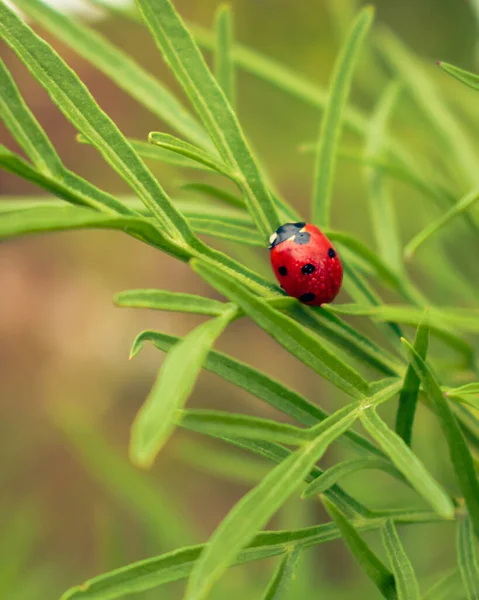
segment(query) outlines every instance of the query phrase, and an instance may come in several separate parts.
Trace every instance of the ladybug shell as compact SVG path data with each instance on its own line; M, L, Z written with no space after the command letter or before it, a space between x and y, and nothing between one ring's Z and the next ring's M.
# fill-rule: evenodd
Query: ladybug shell
M281 286L288 294L311 306L319 306L325 303L330 303L337 295L341 287L343 272L341 261L334 247L328 238L315 225L303 223L288 223L277 229L270 239L270 256L272 267Z

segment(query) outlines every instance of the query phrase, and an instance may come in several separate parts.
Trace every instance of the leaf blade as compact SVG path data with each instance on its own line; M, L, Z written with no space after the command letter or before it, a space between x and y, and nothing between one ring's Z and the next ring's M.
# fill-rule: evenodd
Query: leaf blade
M475 471L474 462L461 429L433 374L422 359L407 341L402 341L425 390L432 402L439 420L442 430L448 444L451 460L455 468L456 477L467 507L476 537L479 537L479 484Z
M458 519L457 528L457 541L456 539L458 558L458 563L463 583L468 595L468 598L472 600L479 597L479 569L474 537L470 520L467 515Z
M216 41L215 56L215 75L218 82L232 108L235 109L236 101L234 62L232 56L233 32L233 17L230 5L220 5L215 16Z
M419 587L415 573L411 563L402 545L393 522L387 519L384 525L381 529L381 535L383 546L386 548L395 581L397 594L397 600L420 600L420 596Z
M388 427L376 412L373 407L362 412L360 418L363 425L368 432L388 455L397 468L411 484L412 486L435 511L446 520L454 517L454 506L450 498L443 489L430 474L426 469L423 464L399 436Z
M373 10L370 6L360 12L352 27L335 66L328 103L322 121L319 137L315 170L312 212L312 221L319 226L329 226L330 217L331 197L337 146L339 141L342 123L342 115L349 93L354 69L361 44L365 37L373 19Z
M288 592L295 577L297 566L302 554L302 547L297 546L287 553L286 556L282 559L278 568L270 582L266 591L261 600L284 600Z
M148 398L138 413L131 428L130 447L130 458L135 465L145 468L150 467L159 451L174 429L174 413L183 406L191 392L210 348L234 316L235 308L226 310L222 316L208 321L196 328L181 340L168 354Z
M354 527L338 509L327 499L323 496L322 501L326 510L335 523L339 530L345 543L353 556L361 568L378 589L384 597L390 600L396 600L394 576L374 553L359 535Z

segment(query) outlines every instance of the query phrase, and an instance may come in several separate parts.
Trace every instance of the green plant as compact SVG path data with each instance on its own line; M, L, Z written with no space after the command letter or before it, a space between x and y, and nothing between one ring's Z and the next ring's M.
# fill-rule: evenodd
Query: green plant
M164 86L94 31L61 15L38 0L14 0L17 7L91 61L187 140L154 131L146 141L126 139L59 55L1 1L0 33L80 134L80 142L91 144L132 189L136 199L115 198L67 169L24 101L4 64L0 65L0 116L31 162L1 147L0 165L62 200L1 202L0 237L4 239L26 234L86 228L118 229L186 263L229 302L158 290L132 290L116 295L117 305L187 312L211 317L182 339L146 330L135 341L130 355L135 356L147 340L168 354L150 394L135 420L131 431L130 460L139 467L149 467L177 425L243 448L279 463L227 514L207 544L187 547L101 575L64 593L64 600L117 598L189 576L186 600L205 599L228 566L280 555L281 562L263 598L283 598L306 549L340 537L384 598L419 599L419 584L395 526L456 521L459 580L450 574L422 597L475 598L479 587L474 535L479 537L479 491L475 455L479 444L476 347L466 335L479 332L475 287L455 269L434 236L457 216L473 253L477 242L478 157L466 131L441 97L427 72L389 31L379 31L374 39L395 77L377 101L372 119L347 103L356 61L374 16L369 6L360 11L347 35L327 93L284 68L232 42L232 13L223 7L217 17L217 39L197 27L187 28L169 0L137 0L139 12L126 15L143 20L198 115L193 117ZM281 197L246 140L235 113L235 65L244 68L324 111L318 144L303 146L317 154L311 216L340 247L345 269L344 288L354 303L311 309L284 295L270 280L197 238L201 234L264 249L270 234L284 221L300 219L296 209ZM259 371L211 348L232 321L248 317L284 348L336 388L346 405L331 414ZM405 246L407 259L425 242L437 243L436 261L429 264L441 287L458 286L470 308L437 307L410 275L398 250L402 247L387 178L394 177L433 200L444 214ZM351 234L329 228L335 167L340 156L364 165L376 251L372 250ZM185 404L202 367L208 369L283 412L300 425L226 412L186 409ZM403 139L387 130L403 87L428 121L445 173L443 179L420 166ZM372 468L382 470L415 492L419 507L373 510L345 491L337 482L346 474ZM143 158L168 162L184 169L199 169L226 178L237 187L236 195L217 186L192 183L190 187L228 205L173 202L144 163ZM439 483L411 447L417 400L424 402L440 425L456 478L457 489ZM333 521L308 528L260 532L277 510L306 483L302 497L318 497ZM316 464L335 440L347 441L358 455L323 472ZM376 336L363 334L340 315L368 317L378 328ZM364 540L363 532L380 530L388 566ZM399 397L395 432L377 411ZM215 49L216 78L209 70L196 43ZM477 89L477 77L443 64L447 71ZM365 146L340 147L342 126ZM418 327L413 346L404 338L403 325ZM137 510L154 515L152 491ZM429 334L441 343L434 356L428 349ZM136 486L133 472L125 471L123 479ZM369 438L353 429L360 422ZM395 300L387 305L377 291ZM420 506L419 496L430 508Z

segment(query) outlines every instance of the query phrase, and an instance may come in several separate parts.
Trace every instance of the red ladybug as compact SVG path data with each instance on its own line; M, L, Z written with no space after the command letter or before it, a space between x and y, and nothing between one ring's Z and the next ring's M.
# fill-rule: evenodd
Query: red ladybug
M288 294L311 306L319 306L325 303L330 303L337 295L341 286L343 271L341 262L334 247L328 238L313 224L299 223L287 223L278 228L271 236L269 249L272 267L281 286Z

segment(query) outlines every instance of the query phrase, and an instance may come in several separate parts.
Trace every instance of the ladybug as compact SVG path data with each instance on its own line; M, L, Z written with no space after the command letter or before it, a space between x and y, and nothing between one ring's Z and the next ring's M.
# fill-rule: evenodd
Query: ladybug
M311 306L319 306L325 303L330 303L337 295L341 287L343 272L342 264L336 251L329 239L315 225L300 222L284 224L271 235L269 248L272 267L281 286L288 294Z

